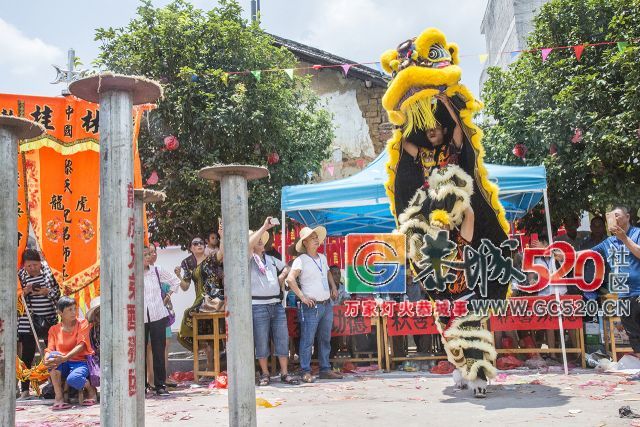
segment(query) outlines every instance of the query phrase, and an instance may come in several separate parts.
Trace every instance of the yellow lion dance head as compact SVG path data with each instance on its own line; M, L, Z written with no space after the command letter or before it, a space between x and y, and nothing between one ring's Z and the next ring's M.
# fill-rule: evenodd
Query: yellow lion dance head
M428 28L417 37L403 42L394 50L389 50L382 54L381 61L383 69L392 75L392 80L386 93L382 99L382 104L388 114L390 122L398 126L403 126L403 132L406 137L416 128L427 129L435 127L436 121L433 113L436 105L435 95L442 92L452 95L452 88L460 89L459 84L462 72L459 66L458 46L454 43L448 43L443 33L435 28ZM474 105L469 105L475 112L483 106L478 102L474 100ZM468 93L465 99L474 99Z

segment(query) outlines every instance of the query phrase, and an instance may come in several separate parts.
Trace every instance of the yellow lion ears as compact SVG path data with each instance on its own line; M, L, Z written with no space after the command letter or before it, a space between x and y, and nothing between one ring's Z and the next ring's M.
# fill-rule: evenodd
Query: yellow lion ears
M447 43L446 38L442 32L435 28L426 28L415 40L416 49L421 58L428 58L430 48L436 42L448 50L452 58L452 64L456 65L459 64L459 49L457 43ZM390 49L383 53L380 59L382 68L388 73L391 74L398 69L400 62L398 59L398 52L394 49Z
M415 40L416 49L421 57L428 58L430 48L433 44L437 43L447 49L451 55L452 59L452 63L457 65L459 62L458 45L454 43L448 43L444 34L439 30L435 28L427 28Z
M392 49L386 51L382 54L380 59L382 68L388 73L391 74L392 72L397 70L399 63L398 58L397 60L398 55L397 51Z

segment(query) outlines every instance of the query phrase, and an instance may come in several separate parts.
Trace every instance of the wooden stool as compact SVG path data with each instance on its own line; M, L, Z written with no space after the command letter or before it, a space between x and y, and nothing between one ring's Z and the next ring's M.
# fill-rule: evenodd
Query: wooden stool
M220 341L226 341L226 335L220 333L220 320L224 322L225 312L210 313L200 312L192 314L193 330L194 376L194 381L198 383L200 376L211 376L216 377L220 372ZM199 341L213 341L213 361L214 371L209 371L205 369L201 371L199 364ZM213 325L213 334L208 334L200 335L198 332L200 321L211 321ZM207 360L208 365L212 360Z
M615 321L620 321L620 317L605 317L603 324L604 330L605 350L609 349L614 362L618 361L617 353L634 353L633 349L629 346L619 347L616 345L614 333L615 325ZM608 299L612 299L617 300L619 295L615 294L608 294L603 297L603 300Z

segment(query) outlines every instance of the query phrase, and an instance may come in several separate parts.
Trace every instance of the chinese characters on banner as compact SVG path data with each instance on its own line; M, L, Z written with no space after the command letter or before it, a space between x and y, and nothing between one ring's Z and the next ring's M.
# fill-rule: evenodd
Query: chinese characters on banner
M559 330L559 317L547 314L544 316L538 316L534 315L528 316L515 316L509 313L505 316L490 316L490 330L495 331L534 330ZM581 316L575 316L563 316L563 329L577 329L582 328L583 320ZM514 297L513 300L527 300L527 310L531 311L533 303L537 300L543 300L552 301L556 299L554 295L542 297L541 296L533 297ZM580 295L564 295L559 297L561 301L575 301L583 299Z
M360 316L355 317L346 315L347 307L341 305L333 307L334 314L331 337L358 335L371 333L371 318ZM290 337L299 337L300 333L298 314L297 308L286 308L287 320L287 324Z
M99 294L99 188L99 106L73 97L41 97L0 94L0 114L23 117L41 123L47 131L43 136L20 142L20 150L24 157L24 167L18 169L26 173L21 177L26 186L18 188L23 214L18 220L19 233L24 231L27 217L38 243L65 295L74 295L82 311L86 311L91 299ZM142 111L150 109L150 105L134 109L135 128L134 147ZM141 185L139 159L136 152L134 170L137 184ZM28 229L23 235L28 236Z

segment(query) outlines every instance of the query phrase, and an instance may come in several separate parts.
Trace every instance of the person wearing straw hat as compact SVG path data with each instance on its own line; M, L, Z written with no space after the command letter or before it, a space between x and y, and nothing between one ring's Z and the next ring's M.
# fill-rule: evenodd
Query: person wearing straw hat
M296 245L296 250L301 254L294 261L286 281L291 290L297 295L301 302L299 317L301 325L299 354L303 381L309 383L314 381L311 371L311 358L314 339L318 338L318 351L320 366L320 379L341 379L342 375L332 371L329 359L331 348L330 340L333 321L333 307L330 300L337 298L338 294L336 285L330 272L325 255L317 252L321 243L326 237L326 229L320 226L315 228L304 227L299 234L299 240ZM300 287L297 283L296 279L300 279Z
M265 246L269 239L269 229L273 228L272 217L267 217L262 227L255 232L250 232L249 243L253 330L255 350L255 356L258 360L261 372L258 382L258 386L267 386L270 382L268 359L270 352L270 334L273 341L274 354L279 360L281 370L280 381L292 385L299 385L299 380L288 373L289 340L286 313L282 304L284 280L288 272L288 267L280 260L265 253Z

